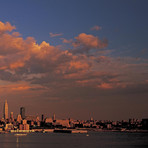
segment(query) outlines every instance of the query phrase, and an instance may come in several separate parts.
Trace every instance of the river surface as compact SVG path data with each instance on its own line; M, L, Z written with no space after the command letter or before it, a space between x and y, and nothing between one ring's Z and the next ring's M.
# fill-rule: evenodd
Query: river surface
M56 133L31 133L26 135L28 136L14 136L16 135L10 133L6 134L0 134L0 148L148 148L148 133L134 133L114 132L89 132L87 136L87 134L76 134Z

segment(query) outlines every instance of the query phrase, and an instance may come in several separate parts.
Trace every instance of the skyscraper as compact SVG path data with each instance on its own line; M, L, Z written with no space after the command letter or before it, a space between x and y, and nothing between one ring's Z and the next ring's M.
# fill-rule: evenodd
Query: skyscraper
M13 112L11 112L10 115L10 119L13 119Z
M56 119L55 114L54 113L52 118L54 122Z
M25 120L25 107L21 107L20 110L20 114L23 120L24 118Z
M4 110L3 115L4 119L8 119L8 104L6 99L4 105Z
M42 114L41 119L42 123L45 119L44 118L44 114Z

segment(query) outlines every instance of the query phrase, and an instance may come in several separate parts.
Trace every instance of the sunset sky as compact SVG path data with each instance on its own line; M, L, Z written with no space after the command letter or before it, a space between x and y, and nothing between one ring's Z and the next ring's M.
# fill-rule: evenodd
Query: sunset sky
M39 115L44 114L50 118L54 112L58 118L88 119L92 117L99 120L104 119L119 120L133 118L144 118L148 117L148 7L148 0L22 0L1 0L0 3L0 118L2 115L4 102L7 98L9 109L9 114L12 110L16 116L19 112L19 108L23 105L26 109L26 114Z

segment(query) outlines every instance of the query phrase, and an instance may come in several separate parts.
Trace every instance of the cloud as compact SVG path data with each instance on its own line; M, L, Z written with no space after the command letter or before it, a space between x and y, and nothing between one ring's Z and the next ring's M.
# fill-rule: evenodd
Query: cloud
M49 33L50 37L55 37L64 35L61 33Z
M15 30L15 26L13 26L8 22L4 23L0 21L0 34L2 34L6 32L6 31L10 31L9 32L13 30L14 28Z
M30 48L30 44L32 46L31 44L34 42L35 42L33 38L29 37L25 40L21 37L17 36L14 36L14 34L9 34L5 33L1 35L0 38L0 55L12 54L16 54L16 53L24 51L29 50L28 48Z
M111 84L107 83L103 83L97 86L100 88L105 89L112 89L113 87Z
M72 39L68 40L64 38L61 38L62 42L65 43L69 44L73 43L73 40Z
M108 45L107 41L99 39L99 37L90 34L82 33L72 39L66 39L62 38L63 42L71 45L70 49L64 44L64 50L59 46L54 46L49 43L44 41L43 40L41 44L37 44L34 38L30 37L23 39L18 32L6 32L11 31L15 28L9 23L9 25L3 24L10 27L3 29L2 33L3 32L0 36L0 80L3 81L1 84L1 88L4 90L13 91L28 91L32 90L33 91L40 92L41 98L44 96L51 99L52 97L64 99L67 98L71 98L75 99L80 98L98 98L99 94L105 95L106 91L110 92L116 90L117 92L122 89L127 91L126 88L137 88L138 84L143 86L143 88L148 85L144 85L145 83L147 84L148 65L148 61L141 59L138 60L134 58L130 57L112 57L109 52L103 53L97 51L105 50ZM3 89L3 83L10 82L14 85L5 85Z
M25 63L21 61L16 61L18 62L15 62L11 64L10 65L10 69L15 69L20 67L24 67L24 65Z
M102 29L102 27L95 25L97 26L92 27L91 30L96 30L97 31Z
M30 86L18 86L16 87L12 87L12 90L19 91L27 90L31 88Z
M74 47L72 52L79 52L81 53L86 52L93 49L102 49L108 46L108 42L107 39L100 40L97 36L92 36L94 35L84 33L80 33L79 35L75 37L75 40L71 39L68 40L64 38L60 38L63 40L63 43L67 43L72 45Z
M72 44L75 49L75 52L82 52L80 53L84 52L87 52L92 49L102 49L106 47L107 47L108 43L109 42L105 39L101 40L97 37L89 34L83 33L79 34L76 38L75 36L76 42L75 40Z
M75 61L71 61L70 63L70 67L68 68L72 69L70 68L81 69L88 69L89 68L89 64L85 62Z

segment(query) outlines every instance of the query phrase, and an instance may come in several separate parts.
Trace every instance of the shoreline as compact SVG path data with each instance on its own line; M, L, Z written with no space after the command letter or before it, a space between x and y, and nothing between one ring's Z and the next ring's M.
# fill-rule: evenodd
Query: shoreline
M2 134L15 133L13 134L18 133L80 133L82 134L92 132L114 132L129 133L148 133L148 130L117 130L101 129L85 129L87 128L83 129L82 128L80 129L41 129L25 130L16 130L4 131L0 131L0 134Z

